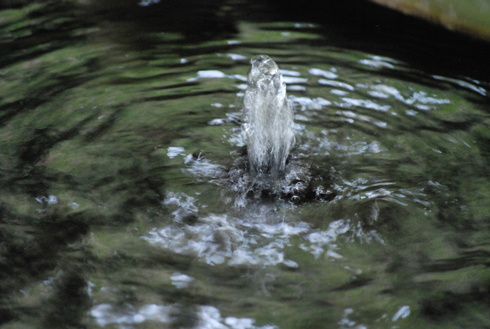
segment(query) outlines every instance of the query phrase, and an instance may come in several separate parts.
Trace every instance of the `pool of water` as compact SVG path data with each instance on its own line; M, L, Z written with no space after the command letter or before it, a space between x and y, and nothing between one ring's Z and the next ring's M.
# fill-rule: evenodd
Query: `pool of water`
M490 326L490 174L490 69L487 62L490 46L370 4L317 2L193 1L72 1L0 1L0 185L0 323L6 328L193 328L239 329L254 328L482 328ZM281 68L294 112L296 141L288 164L291 174L287 193L268 195L243 191L247 179L245 147L240 131L240 110L250 58L257 54L269 54Z

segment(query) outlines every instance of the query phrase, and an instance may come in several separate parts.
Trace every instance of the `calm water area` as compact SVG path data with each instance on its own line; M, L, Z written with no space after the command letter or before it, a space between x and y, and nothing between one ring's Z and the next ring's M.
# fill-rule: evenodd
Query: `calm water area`
M5 328L158 328L243 329L490 328L490 45L364 1L142 0L82 0L30 1L0 0L0 327ZM296 142L288 164L290 177L276 194L246 190L246 149L240 130L240 110L251 56L267 53L280 67L294 114Z

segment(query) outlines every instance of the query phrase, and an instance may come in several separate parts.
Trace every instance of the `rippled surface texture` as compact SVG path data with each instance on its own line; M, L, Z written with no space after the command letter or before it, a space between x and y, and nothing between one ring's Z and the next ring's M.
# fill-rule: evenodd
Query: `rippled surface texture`
M490 176L489 47L369 4L348 1L341 5L332 3L216 1L106 1L0 2L0 323L6 328L210 328L222 329L271 328L490 328ZM294 112L296 140L279 194L247 190L246 154L240 127L240 111L250 57L266 53L279 64Z

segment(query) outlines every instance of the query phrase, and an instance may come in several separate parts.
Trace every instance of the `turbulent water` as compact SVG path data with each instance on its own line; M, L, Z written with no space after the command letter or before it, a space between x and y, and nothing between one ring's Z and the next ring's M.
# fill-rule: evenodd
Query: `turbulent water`
M276 178L284 172L289 152L294 144L293 113L288 103L285 85L277 64L269 57L265 55L258 55L251 60L251 66L248 76L248 85L244 95L244 120L243 129L247 137L247 149L250 169L256 173L266 173Z
M361 1L264 2L240 1L66 1L0 1L0 326L7 328L191 328L203 329L393 328L487 328L490 305L490 171L490 69L487 63L490 47ZM271 157L257 150L256 171L249 171L250 139L242 130L242 108L251 98L250 81L268 84L278 104L265 110L283 109L282 129L260 129L280 136L265 135L261 140L279 153ZM265 64L264 80L246 78L251 58L266 53L280 66L280 70L264 57L252 63L252 69ZM273 181L265 171L283 171Z

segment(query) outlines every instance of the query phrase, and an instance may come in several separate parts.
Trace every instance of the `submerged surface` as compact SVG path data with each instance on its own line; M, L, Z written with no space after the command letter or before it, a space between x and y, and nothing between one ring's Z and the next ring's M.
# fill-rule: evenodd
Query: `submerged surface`
M407 19L372 7L350 7L295 4L215 2L112 2L108 0L89 2L2 3L0 15L1 56L0 63L0 185L0 322L7 328L282 328L481 328L489 326L490 265L490 120L488 48L411 20L404 22L408 30L393 30L389 22ZM269 54L280 66L294 112L296 140L281 195L249 192L239 115L250 57L260 53Z
M471 0L467 1L447 0L371 0L373 1L382 4L409 14L416 15L442 25L450 29L466 33L472 36L490 40L490 21L488 18L490 14L490 0Z

